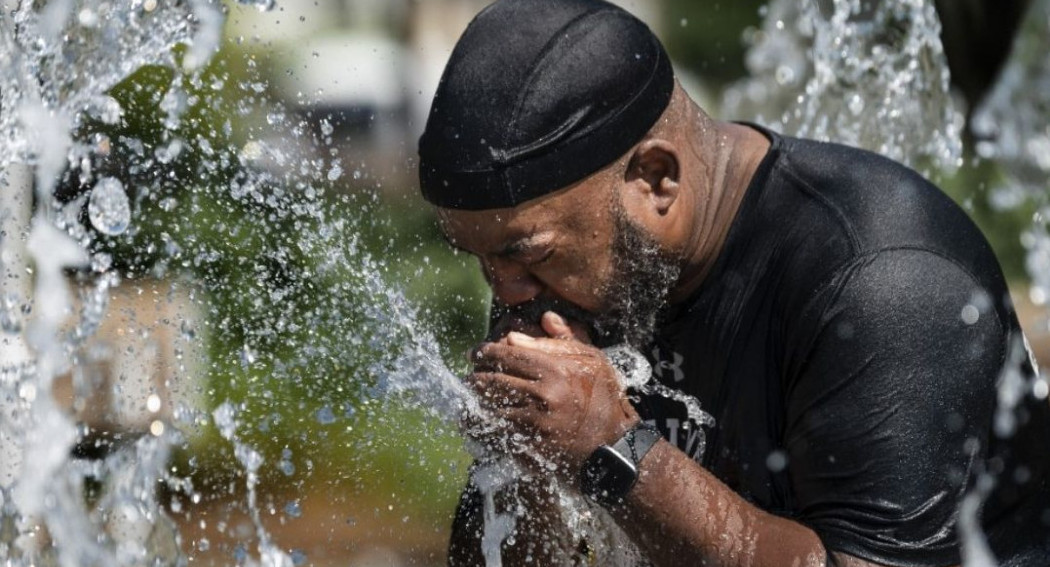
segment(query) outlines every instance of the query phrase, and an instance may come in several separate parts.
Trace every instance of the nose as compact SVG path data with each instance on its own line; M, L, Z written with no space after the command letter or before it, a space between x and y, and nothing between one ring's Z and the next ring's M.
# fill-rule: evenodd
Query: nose
M486 275L493 292L493 300L505 306L513 306L521 304L536 298L541 294L544 288L543 284L522 266L512 262L493 262L485 266Z

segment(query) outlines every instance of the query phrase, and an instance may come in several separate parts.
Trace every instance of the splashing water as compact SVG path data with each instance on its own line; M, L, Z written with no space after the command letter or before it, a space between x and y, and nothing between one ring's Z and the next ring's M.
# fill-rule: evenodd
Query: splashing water
M959 507L959 531L962 542L961 550L962 564L966 567L994 567L998 564L982 532L980 521L980 510L984 500L990 493L995 483L994 478L987 474L981 474L978 479L975 488L964 497Z
M6 409L0 416L0 558L8 565L185 565L183 543L163 506L181 507L181 498L161 506L158 485L195 503L203 498L190 479L168 466L173 451L192 451L192 439L211 423L229 443L246 481L248 514L255 527L259 565L302 564L302 555L278 549L264 528L257 491L266 457L245 438L268 428L267 420L224 403L211 415L174 398L182 380L237 377L256 386L264 375L268 386L254 389L260 398L272 397L275 389L296 387L302 375L330 376L322 393L286 399L315 399L329 407L364 401L413 395L451 422L471 400L441 360L435 339L419 328L416 310L381 275L389 267L366 252L353 214L367 215L370 202L354 194L325 198L325 182L340 178L338 160L298 159L289 147L254 138L241 147L228 142L234 131L229 117L271 113L271 126L285 138L316 145L304 123L268 102L261 80L238 80L236 102L214 100L216 120L195 115L203 94L220 92L231 77L206 68L219 46L224 18L219 5L209 0L174 3L145 0L123 3L85 1L3 4L0 27L0 179L3 186L3 370L0 386ZM118 331L143 343L120 352L99 351L90 340L106 322L109 293L125 285L143 290L155 278L168 278L167 292L151 303L152 310L184 294L217 322L202 327L193 321L191 307L152 320L131 321ZM125 370L110 387L130 408L110 404L91 368L95 363ZM221 353L204 370L179 346L199 343L205 330ZM141 83L128 90L122 82L135 73L166 86L144 103ZM156 107L159 120L127 135L123 122L144 112ZM73 412L61 406L52 392L73 375ZM160 353L150 334L177 334L174 351ZM161 357L170 378L156 379L148 359ZM115 416L144 414L145 422L108 423ZM191 273L196 283L184 285L170 273ZM239 546L229 561L253 562ZM98 403L101 418L80 419ZM266 11L274 1L245 2ZM81 451L102 453L99 457L71 458ZM202 550L211 545L202 537L191 544ZM294 471L289 453L280 469ZM346 344L331 344L327 337L342 337ZM126 249L144 250L128 260ZM333 415L321 425L337 425Z
M1010 58L993 90L975 112L972 129L978 140L976 150L981 157L995 160L1003 164L1008 180L998 191L1013 192L1019 190L1038 199L1045 198L1050 170L1050 129L1047 125L1047 118L1050 114L1050 60L1045 56L1050 50L1050 0L1037 0L1032 3L1016 37ZM1038 270L1043 275L1048 270Z
M235 448L234 454L246 472L246 484L248 495L248 506L259 543L258 547L260 558L258 565L262 567L292 567L293 563L292 558L274 545L260 518L257 500L257 492L256 487L259 481L259 470L264 460L261 454L250 446L241 442L237 435L237 411L231 403L225 402L213 411L214 420L223 438L232 443Z
M93 227L100 232L110 236L122 234L128 228L131 218L131 212L128 198L123 186L118 180L108 177L102 179L96 184L89 197L88 212L90 221Z
M51 394L57 377L71 369L77 336L63 342L61 329L73 306L63 270L83 268L89 257L78 238L83 232L64 225L68 221L53 206L52 193L66 165L91 151L71 134L89 115L109 124L119 119L121 109L104 93L137 67L152 63L172 63L171 49L178 43L193 43L190 8L147 9L136 3L130 6L98 2L52 2L41 8L27 1L13 7L4 2L0 23L0 173L7 187L4 198L5 254L3 270L7 308L33 314L23 334L5 335L5 356L17 351L17 357L5 357L3 388L5 411L0 423L3 504L0 519L5 528L0 548L7 565L31 565L40 562L64 565L136 565L151 557L161 564L166 555L174 562L178 552L161 550L171 539L163 536L169 524L153 498L153 486L166 466L169 443L157 436L135 442L135 466L123 471L131 461L113 457L94 470L68 457L81 432ZM89 214L100 233L115 234L125 231L130 213L120 182L102 179L92 196ZM111 485L99 509L84 505L85 480L99 477ZM28 219L34 183L39 204L31 224ZM4 328L9 334L22 328L9 324ZM146 550L147 538L155 538L153 549ZM198 12L216 8L197 3ZM28 234L24 250L18 241ZM83 331L92 325L82 323L76 327ZM195 44L207 52L215 47Z
M949 75L939 34L941 29L932 1L918 0L889 0L881 2L854 0L813 1L775 0L766 6L763 28L753 33L746 63L752 76L727 90L723 100L724 114L738 118L751 118L784 133L867 148L904 163L915 164L924 157L942 169L951 170L962 164L962 146L960 135L964 118L955 108L949 89Z
M617 345L603 350L611 363L618 369L624 389L630 388L647 395L657 395L682 404L690 421L697 425L696 438L696 455L703 455L706 448L706 432L703 427L712 428L716 425L714 417L702 409L698 399L683 392L669 387L659 382L655 377L651 366L641 353L626 345Z

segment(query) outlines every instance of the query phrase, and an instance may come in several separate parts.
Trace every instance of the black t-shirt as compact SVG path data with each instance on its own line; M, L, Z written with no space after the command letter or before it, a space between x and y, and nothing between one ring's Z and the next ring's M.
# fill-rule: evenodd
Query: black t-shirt
M958 505L983 470L992 474L997 483L985 500L981 515L993 550L1003 565L1050 566L1050 407L1034 374L1000 268L986 240L958 206L915 172L875 154L842 146L789 138L766 132L773 144L750 184L716 265L700 290L665 316L650 356L660 382L696 397L715 425L688 423L683 405L659 396L645 396L636 403L644 417L661 428L665 436L740 494L767 511L792 518L814 529L828 549L889 565L946 565L959 563ZM1021 398L1014 410L997 409L997 380L1017 382Z

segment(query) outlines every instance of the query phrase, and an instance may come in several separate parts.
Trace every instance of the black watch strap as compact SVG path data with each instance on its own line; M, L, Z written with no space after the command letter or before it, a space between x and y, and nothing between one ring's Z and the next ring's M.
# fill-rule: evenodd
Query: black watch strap
M637 424L630 429L613 445L602 445L595 450L583 465L580 477L581 491L593 500L605 505L620 504L637 481L639 465L646 455L661 437L659 430L653 426L643 422Z
M643 422L639 422L625 433L612 447L615 450L622 455L630 457L636 469L650 449L661 439L661 434L655 426Z

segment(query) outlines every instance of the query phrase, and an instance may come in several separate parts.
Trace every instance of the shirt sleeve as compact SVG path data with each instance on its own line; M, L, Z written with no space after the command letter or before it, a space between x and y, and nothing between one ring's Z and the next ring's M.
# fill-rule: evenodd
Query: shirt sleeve
M971 469L987 442L995 400L995 382L1005 358L1007 338L992 298L965 269L952 260L929 251L898 248L866 256L840 269L825 290L824 305L815 316L795 374L788 380L785 443L800 519L820 536L826 548L889 566L944 565L959 563L955 522L957 506Z

